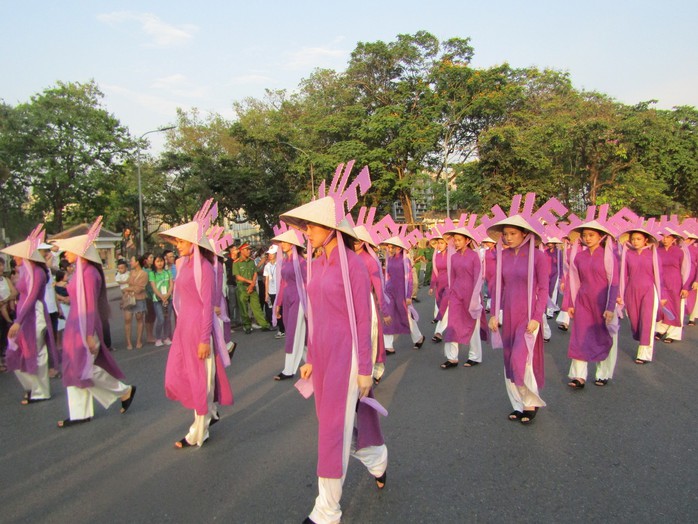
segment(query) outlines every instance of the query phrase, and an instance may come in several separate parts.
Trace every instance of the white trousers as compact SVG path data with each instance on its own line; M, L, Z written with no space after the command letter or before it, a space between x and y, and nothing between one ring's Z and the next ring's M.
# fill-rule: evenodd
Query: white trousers
M689 317L689 321L695 321L695 320L698 316L698 299L694 302L694 306L691 312L689 312L688 319Z
M205 415L199 415L194 411L194 421L190 427L185 439L191 445L196 445L200 447L209 437L208 430L211 420L215 414L217 418L217 408L214 402L215 366L215 359L213 355L213 345L211 353L204 361L207 377L207 400L208 410Z
M550 340L552 335L550 326L547 317L544 313L542 317L541 325L543 329L543 338L546 340Z
M669 338L676 341L682 341L683 322L685 307L685 299L681 299L680 304L680 326L671 326L661 322L656 322L656 331L662 334L666 334L666 338Z
M443 315L441 320L436 323L434 331L434 335L438 334L442 336L444 332L448 325L448 307ZM436 317L437 312L434 316ZM437 310L438 313L438 307Z
M380 322L377 305L373 294L371 294L371 333L372 355L373 370L372 375L374 379L379 380L381 379L385 371L385 364L381 362L377 362L379 341L379 337L378 322Z
M422 339L422 334L417 324L412 317L408 315L409 326L411 339L413 343L416 343ZM394 342L398 335L392 335L384 334L384 344L386 349L394 349Z
M70 420L79 420L94 417L93 398L97 400L106 410L118 399L123 396L128 392L130 387L112 376L99 366L93 365L91 378L94 386L83 388L69 385L66 389L68 399L69 415Z
M351 370L350 374L347 401L345 411L345 417L342 464L343 468L342 478L336 479L332 478L318 477L318 495L313 509L309 516L312 521L319 524L339 523L342 515L340 503L343 484L346 475L349 458L353 456L362 462L373 477L379 477L386 471L388 456L386 445L368 447L356 451L352 439L358 394L358 385L357 381L358 369L355 352L353 351Z
M47 328L44 315L42 302L37 301L35 309L36 315L35 328L37 348L37 372L35 375L24 372L20 370L15 370L15 375L25 391L30 392L30 398L39 399L47 399L51 398L50 385L48 374L48 352L45 340L46 332Z
M568 327L570 323L570 319L569 314L567 311L563 311L561 310L558 315L556 319L556 323L559 325L563 325Z
M37 375L31 374L18 370L15 371L15 375L20 383L24 391L30 392L30 398L35 399L47 399L51 398L49 377L48 374L48 352L45 344L43 344L37 355ZM37 341L40 340L37 336Z
M469 345L468 359L477 362L482 362L482 343L480 337L480 319L478 319L475 324L475 328L470 340ZM459 344L455 342L446 342L444 345L444 353L446 358L451 361L457 362L459 359Z
M653 350L655 341L654 338L654 334L657 330L657 324L656 319L659 302L656 290L655 290L653 303L652 320L652 325L650 331L650 345L639 345L638 348L636 359L647 361L652 361L653 357Z
M301 303L298 309L298 313L295 330L292 353L285 353L285 365L283 371L284 375L295 375L300 365L301 360L305 358L306 352L305 340L306 332L306 326L304 309Z
M512 381L505 378L505 385L510 402L514 410L519 411L523 411L525 407L543 407L547 405L541 398L539 392L536 379L533 370L533 352L529 351L525 368L524 379L524 385L518 386ZM536 337L540 328L533 333Z
M618 338L617 334L612 336L612 345L609 354L605 360L596 363L595 380L608 380L613 378L614 371L617 359ZM572 359L568 376L571 379L577 378L586 381L588 373L588 362L580 360Z

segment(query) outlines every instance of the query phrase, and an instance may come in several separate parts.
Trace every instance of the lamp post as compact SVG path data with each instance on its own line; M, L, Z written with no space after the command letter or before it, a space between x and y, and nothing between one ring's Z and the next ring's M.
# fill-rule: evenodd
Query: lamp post
M286 145L299 152L306 156L308 158L310 167L311 187L311 191L312 199L315 200L314 185L314 174L313 163L311 158L309 154L304 150L287 142L280 142L281 144Z
M160 128L145 132L139 137L137 153L137 170L138 192L139 216L139 225L140 255L143 255L144 251L144 235L143 212L143 205L141 177L141 158L140 141L148 134L167 131L175 128L177 126L168 126L170 127Z

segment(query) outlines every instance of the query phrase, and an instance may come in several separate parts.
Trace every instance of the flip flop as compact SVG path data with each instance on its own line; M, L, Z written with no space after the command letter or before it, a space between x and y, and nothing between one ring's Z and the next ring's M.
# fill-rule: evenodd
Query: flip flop
M129 398L121 401L121 406L122 406L120 411L122 414L126 413L130 406L132 402L135 395L137 389L135 385L131 385L131 392Z
M71 419L66 419L58 422L57 425L58 428L64 428L75 425L86 423L91 421L93 419L90 417L83 419L77 419L73 420Z

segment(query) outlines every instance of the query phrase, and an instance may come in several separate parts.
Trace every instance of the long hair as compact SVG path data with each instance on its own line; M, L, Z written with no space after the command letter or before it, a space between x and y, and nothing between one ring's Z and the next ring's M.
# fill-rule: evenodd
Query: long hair
M104 326L109 324L110 312L110 308L108 300L105 277L102 265L89 260L85 259L86 262L96 268L101 277L101 284L97 303L99 315L103 325Z

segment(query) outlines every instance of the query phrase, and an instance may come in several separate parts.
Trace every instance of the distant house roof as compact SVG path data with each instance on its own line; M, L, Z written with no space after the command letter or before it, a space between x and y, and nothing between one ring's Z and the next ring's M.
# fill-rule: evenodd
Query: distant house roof
M71 238L77 236L84 235L88 233L91 224L82 223L67 229L54 235L50 235L47 240L49 241L53 240ZM115 242L121 240L121 235L118 234L104 228L102 228L99 233L98 240Z

